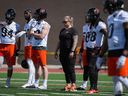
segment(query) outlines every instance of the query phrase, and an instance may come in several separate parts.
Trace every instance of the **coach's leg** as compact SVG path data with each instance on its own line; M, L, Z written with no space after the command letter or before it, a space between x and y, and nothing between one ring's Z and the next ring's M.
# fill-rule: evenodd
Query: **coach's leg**
M69 67L69 68L68 72L69 70L69 75L70 77L69 76L71 83L71 87L70 91L75 91L76 89L76 80L75 67L75 60L76 60L75 56L71 59L70 57L68 65Z
M70 91L69 90L71 87L71 82L69 72L68 59L69 61L67 53L66 55L62 54L60 54L59 57L63 70L65 76L66 84L64 87L65 92L66 91Z

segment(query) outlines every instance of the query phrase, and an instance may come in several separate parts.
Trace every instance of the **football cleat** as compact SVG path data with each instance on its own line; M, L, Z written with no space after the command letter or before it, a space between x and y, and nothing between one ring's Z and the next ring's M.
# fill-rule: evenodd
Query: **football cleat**
M20 87L25 88L26 88L32 85L28 83L24 84L23 86Z
M70 90L72 92L78 91L76 89L76 85L74 84L72 84Z
M78 87L77 90L84 90L86 89L82 87Z
M87 90L87 94L91 94L98 93L98 90L92 89L88 91Z
M85 90L87 87L87 82L84 82L76 89L81 90Z
M37 87L42 90L47 90L47 86L42 85L42 86Z
M72 84L66 84L66 86L64 88L65 91L70 91L71 85Z
M26 87L27 88L32 88L37 89L38 88L38 84L34 84Z

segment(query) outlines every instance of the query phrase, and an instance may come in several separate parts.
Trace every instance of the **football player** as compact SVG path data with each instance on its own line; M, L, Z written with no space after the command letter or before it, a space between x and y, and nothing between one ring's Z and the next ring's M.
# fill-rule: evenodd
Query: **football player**
M105 51L107 40L107 31L106 24L101 20L100 16L100 12L98 8L90 8L87 13L87 22L83 27L83 39L84 43L83 41L84 48L83 46L84 51L83 58L83 63L85 63L84 66L84 75L88 75L83 77L86 78L83 82L83 83L80 87L84 89L85 89L87 85L87 80L89 76L90 83L90 87L89 91L86 92L89 94L97 93L98 91L97 86L98 76L98 72L99 68L96 65L97 60L99 60L99 58L102 62L102 58Z
M25 36L25 40L24 47L25 45L24 52L25 52L24 55L26 62L27 60L26 64L28 64L28 69L29 67L28 74L29 74L28 78L28 82L21 87L25 88L28 87L34 84L35 80L35 68L32 60L31 57L32 45L31 47L32 41L32 36L27 33L28 32L36 25L36 21L32 16L32 11L30 9L26 9L24 12L24 17L26 21L26 24L24 25L24 29L26 32Z
M15 59L14 54L15 56L16 39L15 37L17 32L19 31L19 25L15 22L14 21L16 14L15 10L11 8L12 9L8 9L5 13L5 20L6 20L5 22L1 24L0 33L1 42L0 45L0 51L2 54L4 58L5 59L8 66L7 74L7 78L5 87L9 88L10 86L10 82L13 72L13 65L15 65Z
M87 85L89 74L87 60L86 50L86 46L84 46L85 39L84 41L85 38L83 33L82 32L83 35L81 44L80 53L82 57L83 71L84 69L83 76L83 81L81 85L76 89L81 90L85 90L87 87ZM88 23L87 16L85 16L85 25L83 26L83 30L84 32L84 26L86 25L88 25L89 21Z
M114 95L117 96L122 96L123 88L123 84L128 90L128 78L127 80L128 72L128 57L127 59L128 53L128 11L127 13L124 9L124 4L123 0L106 0L104 6L104 10L108 10L106 11L110 14L107 19L108 28L109 32L108 39L108 75L111 76L112 76L114 87Z
M44 20L46 17L47 19L47 13L46 9L44 9L40 8L36 10L34 14L34 17L37 21L37 23L35 27L33 28L32 29L29 34L33 36L32 43L32 59L35 65L36 78L34 79L36 79L35 82L35 87L37 87L40 89L45 90L47 89L47 83L48 75L48 71L46 61L47 46L47 42L48 36L50 29L51 26L45 21ZM38 87L39 81L39 78L41 74L39 74L39 70L41 66L43 73L43 80L42 85Z

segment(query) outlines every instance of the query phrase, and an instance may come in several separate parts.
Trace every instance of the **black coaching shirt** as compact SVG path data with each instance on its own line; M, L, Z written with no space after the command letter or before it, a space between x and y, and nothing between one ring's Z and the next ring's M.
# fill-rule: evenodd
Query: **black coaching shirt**
M60 44L60 54L67 53L69 53L70 52L73 45L73 36L78 35L78 33L75 28L72 27L68 29L65 28L61 29L59 36Z

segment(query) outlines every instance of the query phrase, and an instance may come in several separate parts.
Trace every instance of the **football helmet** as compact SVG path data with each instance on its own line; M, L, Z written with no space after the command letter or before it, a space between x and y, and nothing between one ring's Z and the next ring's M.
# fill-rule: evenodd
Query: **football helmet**
M124 7L124 2L121 0L106 0L104 4L104 9L105 13L107 10L109 14L111 14L115 11L119 9L123 9Z
M97 21L100 17L100 12L98 8L90 8L87 13L87 17L86 18L88 22L92 23Z
M15 19L16 13L14 9L11 8L7 10L5 14L5 19L11 21Z
M37 21L47 18L47 13L46 9L44 9L40 8L36 10L34 14L34 17Z
M22 60L21 64L22 68L27 69L29 68L27 61L25 59L23 60Z
M123 9L124 8L124 4L123 0L115 0L116 6L117 11L119 9Z

